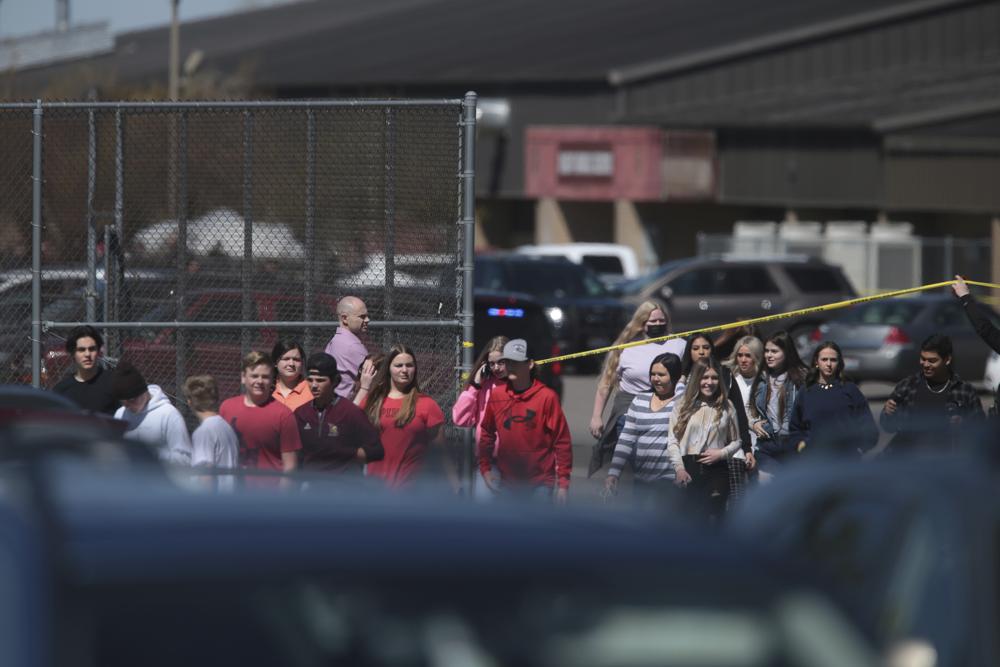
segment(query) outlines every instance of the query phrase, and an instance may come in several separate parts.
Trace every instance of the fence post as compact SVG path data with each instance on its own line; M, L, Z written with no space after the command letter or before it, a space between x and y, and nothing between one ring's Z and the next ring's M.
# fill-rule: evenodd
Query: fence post
M111 303L110 317L116 322L121 320L120 301L122 282L118 279L123 276L124 267L121 261L121 247L124 240L124 122L123 110L120 108L116 110L115 121L116 133L115 166L114 229L109 238L110 242L104 252L113 258L107 263L109 269L105 276L105 300ZM118 331L110 330L107 337L112 342L107 345L113 356L121 356Z
M473 294L475 243L475 157L477 95L471 91L466 93L463 103L461 172L462 194L461 227L464 243L462 262L462 303L459 319L462 324L461 353L461 377L466 378L473 372L472 365L474 361L474 299ZM465 429L463 436L465 454L463 463L467 488L471 494L473 480L477 470L476 463L474 429Z
M187 158L187 112L182 110L177 118L171 119L177 126L176 136L177 145L176 150L172 150L175 160L176 180L176 201L175 212L178 224L177 247L177 288L175 317L179 321L185 320L188 265L187 248L188 225ZM187 334L186 329L178 328L175 332L175 370L176 378L175 391L179 396L186 376Z
M941 280L949 280L953 278L955 274L954 269L954 238L951 234L944 237L944 276Z
M97 255L96 248L97 242L96 219L94 204L96 190L97 166L96 118L95 112L92 108L88 113L88 172L87 195L87 268L85 301L87 321L96 322L97 310L97 284L96 280L97 266Z
M242 295L242 319L247 322L254 319L251 313L252 302L251 297L251 286L253 251L253 182L252 176L253 164L253 130L254 118L250 110L245 110L244 115L243 154L243 193L244 245L241 275ZM241 331L241 357L246 355L249 351L250 343L250 330L244 327Z
M313 306L315 275L316 270L315 233L316 137L316 125L315 112L310 108L307 113L306 170L305 234L304 232L306 254L305 263L305 269L303 315L304 321L312 321L315 315ZM305 330L303 343L307 351L313 349L313 330L311 326Z
M396 193L395 170L396 136L396 115L394 107L388 107L386 113L385 212L385 257L384 261L385 275L385 291L383 313L383 320L394 320L394 305L393 301L395 282L395 224L396 204L395 197ZM383 339L383 348L388 348L390 342Z
M41 251L42 239L41 231L42 219L42 127L43 109L41 100L36 100L33 116L32 130L33 152L32 237L32 385L38 389L41 384L41 270L42 255Z

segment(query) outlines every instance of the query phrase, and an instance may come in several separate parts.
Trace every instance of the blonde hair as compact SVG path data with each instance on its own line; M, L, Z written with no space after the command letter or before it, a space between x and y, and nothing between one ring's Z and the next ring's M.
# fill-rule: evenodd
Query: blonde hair
M738 373L738 368L737 355L741 347L747 346L753 360L753 374L755 377L762 365L763 361L763 344L760 339L755 336L745 336L738 339L729 357L724 361L722 365L730 369L734 374Z
M660 310L665 316L668 334L671 328L668 310L662 302L654 299L648 299L638 306L629 322L624 328L613 343L615 346L635 341L643 334L645 325L653 311ZM617 374L622 350L618 349L608 353L605 359L601 375L599 379L599 386L612 387L614 379Z
M271 358L267 353L259 351L252 351L243 357L241 368L242 372L260 365L267 365L273 367L274 365Z

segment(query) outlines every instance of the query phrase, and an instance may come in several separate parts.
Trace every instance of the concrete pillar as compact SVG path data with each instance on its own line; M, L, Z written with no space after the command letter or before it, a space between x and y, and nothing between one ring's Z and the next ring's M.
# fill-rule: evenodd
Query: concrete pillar
M990 282L996 284L1000 284L1000 216L993 216L991 223L991 277ZM1000 303L1000 290L994 289L991 294L995 300L993 304Z
M617 199L614 205L614 225L613 236L614 242L631 247L635 252L640 264L640 270L649 270L657 265L657 257L642 222L635 203L631 200Z
M543 197L536 202L535 213L535 244L560 243L568 243L574 241L563 210L558 200L550 197Z
M475 247L477 251L491 247L490 239L487 235L486 230L478 211L475 220Z

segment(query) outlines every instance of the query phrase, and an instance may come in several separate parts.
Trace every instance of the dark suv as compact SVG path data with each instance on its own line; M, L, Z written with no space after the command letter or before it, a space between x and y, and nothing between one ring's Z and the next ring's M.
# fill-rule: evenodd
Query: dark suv
M543 309L537 302L526 295L486 290L476 290L474 307L475 352L477 356L491 338L502 335L508 338L522 338L527 341L529 352L536 360L560 355L560 350ZM562 364L554 363L537 366L538 378L562 396Z
M575 352L610 345L624 326L627 316L621 301L611 293L590 269L563 259L510 254L476 256L475 284L476 290L500 290L528 294L542 305L552 325L560 348L567 352Z
M677 260L665 264L654 272L623 284L616 289L627 302L636 305L649 297L663 300L669 308L673 330L679 332L815 306L851 298L857 295L840 268L812 258L788 256L771 259L736 258L712 256ZM774 322L761 328L766 332L787 328L800 343L806 344L811 331L826 319L822 312L811 315Z

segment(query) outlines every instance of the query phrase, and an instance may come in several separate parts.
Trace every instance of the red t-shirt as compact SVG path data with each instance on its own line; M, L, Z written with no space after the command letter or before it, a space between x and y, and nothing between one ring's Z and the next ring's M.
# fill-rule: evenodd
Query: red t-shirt
M221 403L219 413L237 434L239 442L239 463L241 468L283 471L281 453L299 451L302 447L298 430L292 411L283 405L272 399L262 406L246 406L243 396L235 396Z
M395 419L404 399L385 398L380 413L381 440L385 453L384 460L369 463L367 467L369 475L384 478L390 487L399 487L412 480L419 471L430 440L429 430L444 423L444 417L440 408L433 399L421 394L418 398L413 419L402 428L396 426Z

